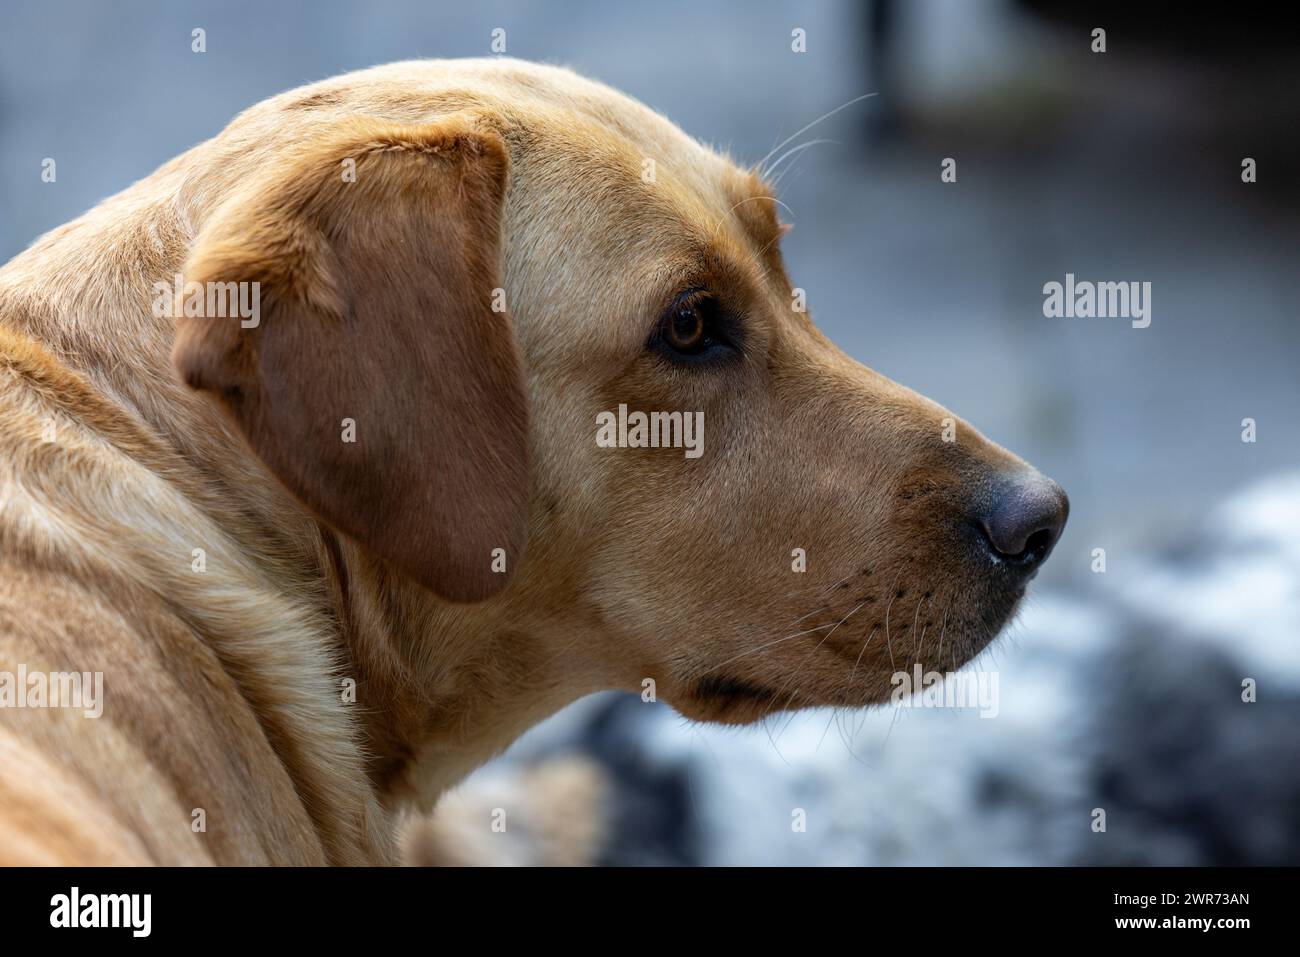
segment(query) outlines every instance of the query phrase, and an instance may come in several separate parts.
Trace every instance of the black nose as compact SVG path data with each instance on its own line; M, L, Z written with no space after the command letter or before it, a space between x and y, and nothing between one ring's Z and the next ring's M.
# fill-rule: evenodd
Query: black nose
M1068 518L1069 504L1067 496L1058 484L1037 472L1028 472L1004 483L994 498L988 513L979 522L995 558L1028 571L1035 569L1045 560L1060 537Z

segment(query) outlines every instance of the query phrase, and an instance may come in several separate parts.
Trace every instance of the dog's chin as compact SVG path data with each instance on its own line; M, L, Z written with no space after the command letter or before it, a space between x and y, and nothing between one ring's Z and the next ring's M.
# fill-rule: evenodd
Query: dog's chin
M835 668L844 668L844 674L828 679L824 688L810 687L798 679L800 673L807 679L809 661L790 660L790 673L771 679L709 671L669 700L676 710L689 720L732 725L746 725L778 713L817 707L866 708L891 701L895 692L894 675L902 671L910 675L918 663L924 672L952 673L967 665L1002 635L1015 618L1025 595L1024 586L994 590L959 621L952 621L943 642L918 648L905 641L885 645L892 660L875 662L871 671L857 666L865 664L857 648L844 649L822 643L816 653L835 656Z

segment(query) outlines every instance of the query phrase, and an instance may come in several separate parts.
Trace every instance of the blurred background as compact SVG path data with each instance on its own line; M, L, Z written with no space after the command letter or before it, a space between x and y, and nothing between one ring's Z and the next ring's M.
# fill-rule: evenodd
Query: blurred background
M492 30L504 28L508 55L569 65L648 103L695 136L749 164L813 120L865 92L879 94L835 113L794 142L825 139L788 158L777 174L793 230L783 243L789 269L822 329L856 359L943 403L1059 480L1072 496L1071 522L1012 633L969 668L999 673L999 715L924 707L783 716L741 731L692 725L664 706L617 694L585 699L536 729L446 800L438 821L417 824L417 858L491 863L748 864L1300 863L1300 268L1300 42L1270 8L1013 0L451 3L416 0L173 3L7 0L0 37L0 261L224 126L243 107L301 83L396 59L491 55ZM1151 282L1152 323L1043 317L1043 285L1069 273L1086 280ZM516 807L522 826L505 840L481 839L488 807ZM58 160L57 184L40 182L42 158ZM206 30L206 53L191 52L192 29ZM940 181L943 159L956 160L956 182ZM1244 159L1257 161L1257 182L1242 182ZM1243 703L1243 680L1257 682L1257 701ZM1245 418L1256 421L1256 442L1242 442ZM1106 30L1105 53L1093 52L1095 27Z

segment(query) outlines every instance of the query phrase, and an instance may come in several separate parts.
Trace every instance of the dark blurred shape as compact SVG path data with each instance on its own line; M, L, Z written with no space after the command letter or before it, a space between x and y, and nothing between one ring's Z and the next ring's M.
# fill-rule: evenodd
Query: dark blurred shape
M867 113L867 120L872 137L877 140L886 139L898 133L901 120L895 88L896 70L893 60L898 48L898 10L895 0L876 0L864 7L868 45L866 64L867 89L878 93L877 101Z
M657 760L647 755L647 738L644 720L648 705L633 695L616 695L596 713L582 735L582 744L587 754L603 765L613 786L608 825L608 840L598 863L613 866L681 866L701 864L701 839L693 810L687 764Z
M936 60L922 57L939 11L929 4L874 0L863 16L864 55L869 83L882 93L865 122L869 145L922 147L936 141L949 150L981 143L1012 150L1022 160L1031 146L1073 148L1081 136L1104 136L1133 148L1142 138L1141 161L1128 175L1150 175L1150 170L1202 164L1211 169L1239 163L1242 155L1267 156L1271 172L1259 179L1255 192L1273 201L1300 202L1300 127L1296 122L1295 90L1300 87L1300 36L1292 7L1270 4L1225 4L1190 7L1172 3L1084 2L1080 0L1018 0L1007 9L987 2L967 9L972 37L942 52L943 61L999 36L1008 47L996 70L989 74L987 62L966 72L945 91L918 94L917 82ZM1091 33L1096 27L1106 30L1105 54L1093 54Z
M1270 682L1265 674L1247 675L1218 649L1186 638L1156 637L1145 631L1118 645L1116 651L1098 664L1092 767L1093 798L1106 812L1107 831L1081 841L1081 864L1099 865L1291 865L1300 859L1300 694ZM1242 702L1242 679L1253 676L1259 683L1259 701Z
M1134 2L1123 0L1016 0L1026 12L1048 21L1086 30L1101 26L1111 35L1122 36L1125 43L1137 43L1174 53L1214 59L1258 61L1263 54L1300 51L1300 32L1295 31L1295 12L1293 6L1271 3L1194 4L1168 2Z

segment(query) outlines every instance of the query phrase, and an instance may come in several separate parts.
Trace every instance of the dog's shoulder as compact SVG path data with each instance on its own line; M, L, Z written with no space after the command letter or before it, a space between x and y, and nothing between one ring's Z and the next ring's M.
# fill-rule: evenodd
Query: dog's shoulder
M272 800L288 783L272 755L230 745L234 728L257 735L251 716L234 707L231 684L172 613L142 590L77 569L61 554L0 557L0 865L75 864L79 865L269 863L277 857L248 838L256 833L252 811L283 814L303 836L311 834L310 823L290 802ZM294 827L281 824L287 847L303 864L321 860L319 850L294 839Z
M10 328L0 328L0 735L13 763L0 761L0 808L0 834L46 799L107 817L131 841L105 846L105 855L123 864L140 858L167 863L274 861L299 864L373 860L386 852L373 846L373 816L354 728L332 680L328 624L311 598L295 594L286 575L275 577L221 526L220 510L190 466L133 413L38 342ZM76 683L81 702L99 686L103 694L82 708L55 698ZM57 860L58 844L45 848Z

